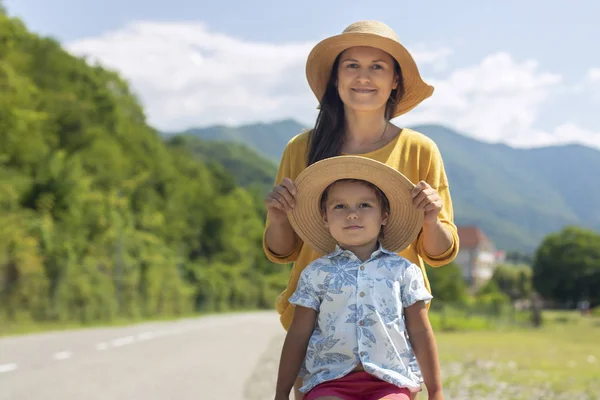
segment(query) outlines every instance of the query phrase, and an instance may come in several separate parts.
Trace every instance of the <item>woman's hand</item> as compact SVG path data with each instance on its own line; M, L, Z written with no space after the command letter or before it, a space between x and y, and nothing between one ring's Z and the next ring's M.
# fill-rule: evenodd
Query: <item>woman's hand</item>
M420 181L414 188L411 193L413 198L413 205L418 209L424 210L424 224L429 225L436 224L438 216L443 206L442 200L436 190L431 187L426 181Z
M276 222L287 220L287 212L291 211L295 206L296 187L290 178L284 178L280 184L274 187L272 191L267 196L265 200L265 205L271 221Z

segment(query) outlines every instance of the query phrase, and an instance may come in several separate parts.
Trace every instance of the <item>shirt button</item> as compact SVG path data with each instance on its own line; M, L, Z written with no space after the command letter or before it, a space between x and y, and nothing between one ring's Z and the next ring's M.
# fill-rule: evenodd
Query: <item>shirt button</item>
M360 356L363 357L367 354L363 351L361 353L360 351Z
M365 322L364 324L364 321L361 320L359 323L360 326L364 326Z
M365 293L364 292L360 292L359 296L360 294L360 297L364 297L365 295Z
M361 265L360 268L360 270L364 270L365 269L364 265Z

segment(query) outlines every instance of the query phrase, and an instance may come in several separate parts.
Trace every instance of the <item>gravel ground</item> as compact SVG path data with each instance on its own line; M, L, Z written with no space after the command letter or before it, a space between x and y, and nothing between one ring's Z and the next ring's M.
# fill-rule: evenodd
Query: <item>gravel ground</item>
M514 368L513 364L499 365L490 361L480 360L475 362L442 364L442 374L444 382L445 400L566 400L600 400L600 376L597 386L586 393L580 392L575 388L568 393L554 393L549 385L535 388L512 385L495 379L492 372L497 368ZM261 356L253 373L247 381L244 394L247 400L273 400L281 347L285 336L283 332L272 339L267 349ZM424 393L418 396L418 400L426 400L428 396ZM290 400L294 400L292 395Z
M285 338L285 333L282 328L281 334L274 336L268 347L258 361L251 376L249 377L244 390L244 399L249 400L273 400L278 370L278 365L284 338Z

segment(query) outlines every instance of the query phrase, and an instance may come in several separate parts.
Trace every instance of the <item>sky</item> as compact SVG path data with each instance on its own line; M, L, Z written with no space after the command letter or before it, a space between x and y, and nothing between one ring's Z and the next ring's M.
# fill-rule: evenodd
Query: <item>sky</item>
M600 2L579 0L427 1L371 1L307 0L294 2L257 0L252 1L158 0L1 0L10 15L22 19L31 31L57 39L71 53L117 71L127 80L145 108L149 123L164 132L218 124L236 125L293 118L307 127L313 126L317 113L317 101L305 80L305 62L310 49L322 39L339 33L352 22L368 19L380 20L390 26L413 55L425 80L435 87L434 95L409 113L394 120L400 127L430 122L442 124L481 141L507 144L517 148L576 143L600 149L600 54L598 50Z

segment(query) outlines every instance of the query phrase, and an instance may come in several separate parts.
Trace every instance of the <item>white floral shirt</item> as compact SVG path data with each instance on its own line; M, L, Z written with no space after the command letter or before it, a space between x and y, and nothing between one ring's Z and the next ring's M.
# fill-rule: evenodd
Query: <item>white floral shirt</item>
M321 383L342 377L349 373L361 362L365 371L387 382L418 392L423 379L407 335L403 314L403 309L421 300L428 302L433 298L426 288L421 270L414 264L402 257L381 247L373 253L369 259L362 263L352 252L337 247L333 252L314 261L303 270L296 291L289 300L291 304L315 309L318 313L317 324L309 342L301 373L304 384L300 391L305 393Z

